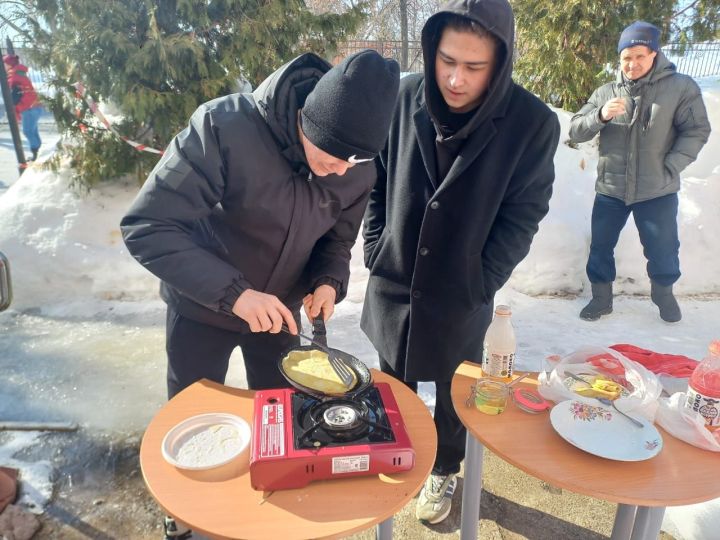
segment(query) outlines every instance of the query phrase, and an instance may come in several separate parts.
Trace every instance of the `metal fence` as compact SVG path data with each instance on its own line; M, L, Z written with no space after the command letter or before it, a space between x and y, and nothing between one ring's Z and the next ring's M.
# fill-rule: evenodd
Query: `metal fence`
M400 64L403 71L414 72L422 72L424 68L421 45L420 41L408 41L408 67L402 66L402 41L380 41L370 40L368 41L348 41L339 45L338 50L338 57L343 58L348 55L364 49L374 49L384 57L394 59Z
M678 72L683 73L695 78L707 77L720 75L720 42L708 42L691 44L684 48L681 44L673 43L668 44L661 48L665 55L676 65Z
M676 65L678 72L683 73L695 78L720 76L720 42L709 42L707 43L693 43L682 46L678 43L670 43L661 48L666 56ZM342 57L367 48L376 50L385 57L392 58L401 63L401 41L348 41L340 45L337 56ZM402 71L422 72L424 66L420 41L409 41L408 46L408 66Z

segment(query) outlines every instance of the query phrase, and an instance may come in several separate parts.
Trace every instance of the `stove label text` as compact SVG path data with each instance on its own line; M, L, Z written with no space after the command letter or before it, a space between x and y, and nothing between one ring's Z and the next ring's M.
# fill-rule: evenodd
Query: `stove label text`
M367 472L370 468L370 456L366 454L364 455L337 457L332 459L332 474L339 474L357 472Z
M281 403L264 405L262 409L262 417L260 439L260 448L259 457L261 458L285 456L284 412L284 408Z

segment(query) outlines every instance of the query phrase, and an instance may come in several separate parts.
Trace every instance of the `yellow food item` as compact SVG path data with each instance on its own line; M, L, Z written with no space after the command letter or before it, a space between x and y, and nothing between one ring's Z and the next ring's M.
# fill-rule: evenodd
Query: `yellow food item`
M347 392L350 388L354 387L357 381L355 374L353 372L353 383L348 387L344 385L330 364L327 353L318 350L292 351L282 361L284 371L291 379L299 384L317 391L330 394L338 394Z
M575 388L574 392L580 395L587 397L595 397L606 398L612 400L617 399L618 394L600 389L592 387L586 387L582 388Z
M578 394L587 397L599 397L614 400L620 397L622 392L622 387L618 384L612 381L599 377L595 377L591 380L586 381L587 386L583 386L583 382L573 386L572 390Z

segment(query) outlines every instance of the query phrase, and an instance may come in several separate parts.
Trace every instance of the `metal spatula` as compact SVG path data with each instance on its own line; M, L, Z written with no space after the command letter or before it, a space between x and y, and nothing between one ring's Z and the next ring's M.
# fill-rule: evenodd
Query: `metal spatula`
M355 381L354 373L351 368L326 345L325 330L324 321L320 318L316 318L313 322L313 331L315 338L299 333L297 335L309 341L315 346L327 354L329 362L334 371L338 376L340 380L345 387L350 388ZM291 333L284 323L281 328L284 332Z

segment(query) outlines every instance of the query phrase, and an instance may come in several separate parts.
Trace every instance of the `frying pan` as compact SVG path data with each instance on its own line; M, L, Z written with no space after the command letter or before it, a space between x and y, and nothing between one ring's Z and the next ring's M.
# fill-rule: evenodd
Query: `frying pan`
M308 387L294 380L290 374L285 371L283 364L283 360L291 351L308 351L319 350L319 348L311 344L309 345L294 347L282 354L278 361L278 368L285 379L295 388L299 391L321 400L330 397L341 397L349 399L357 398L367 391L372 385L372 376L367 366L357 358L344 351L333 348L329 348L331 352L337 356L354 372L356 380L355 384L345 392L337 393L329 393ZM322 318L319 317L313 321L313 339L326 347L325 326Z

